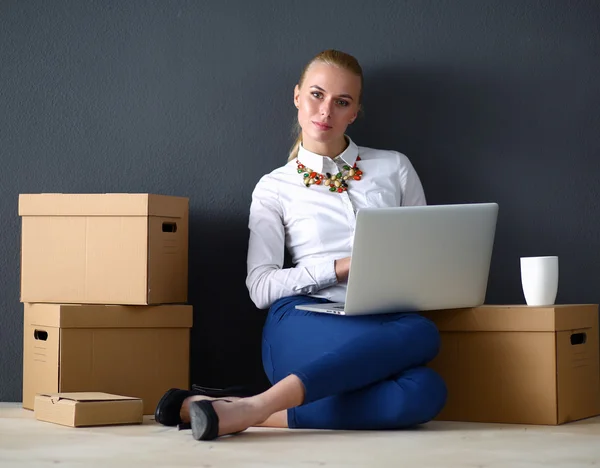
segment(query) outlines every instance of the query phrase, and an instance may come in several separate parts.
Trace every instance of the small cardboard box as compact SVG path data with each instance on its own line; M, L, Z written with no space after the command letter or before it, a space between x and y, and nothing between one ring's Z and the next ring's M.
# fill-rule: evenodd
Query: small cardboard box
M19 199L19 214L22 218L21 261L21 302L84 303L139 305L187 302L188 274L188 220L189 202L187 198L145 194L20 194Z
M36 304L24 303L23 402L24 408L33 410L35 395L39 393L90 392L102 392L141 398L144 404L144 414L153 414L160 397L171 387L189 388L189 345L192 322L192 305L137 306Z
M125 424L141 424L143 420L143 403L141 399L98 392L84 392L80 393L60 393L38 394L35 398L34 412L37 420L73 427L95 426Z
M435 322L441 333L442 344L440 353L430 364L445 380L449 392L447 404L437 419L441 420L555 425L600 415L600 387L598 305L560 305L545 307L511 306L490 305L475 308L428 312L423 314Z

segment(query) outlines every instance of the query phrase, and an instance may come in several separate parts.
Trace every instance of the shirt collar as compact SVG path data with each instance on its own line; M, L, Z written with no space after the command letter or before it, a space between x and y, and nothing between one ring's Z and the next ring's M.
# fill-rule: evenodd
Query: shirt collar
M300 163L318 173L323 173L325 169L332 171L334 166L341 167L346 164L352 167L355 163L358 156L358 147L347 135L346 137L349 143L346 149L341 153L332 159L307 150L301 145L300 145L297 159Z

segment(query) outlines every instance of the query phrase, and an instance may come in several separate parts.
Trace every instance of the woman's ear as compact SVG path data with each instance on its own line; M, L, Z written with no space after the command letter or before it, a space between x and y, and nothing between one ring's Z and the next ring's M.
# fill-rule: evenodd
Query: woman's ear
M357 110L349 122L349 125L352 124L363 111L362 105L359 104L359 106Z
M296 85L294 89L294 104L296 108L299 108L299 99L300 89L298 85Z

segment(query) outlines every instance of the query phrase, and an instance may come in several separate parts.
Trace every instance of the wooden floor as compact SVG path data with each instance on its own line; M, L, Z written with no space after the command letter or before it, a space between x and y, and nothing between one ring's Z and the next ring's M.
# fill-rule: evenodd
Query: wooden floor
M341 467L512 467L586 467L600 465L600 417L555 427L441 422L433 422L410 431L362 432L251 429L242 434L209 442L196 442L189 432L161 426L148 417L143 425L87 428L69 428L35 420L32 412L24 410L16 403L0 403L0 467L23 466L40 467L44 466L79 467L88 466L133 467L169 466L220 467Z

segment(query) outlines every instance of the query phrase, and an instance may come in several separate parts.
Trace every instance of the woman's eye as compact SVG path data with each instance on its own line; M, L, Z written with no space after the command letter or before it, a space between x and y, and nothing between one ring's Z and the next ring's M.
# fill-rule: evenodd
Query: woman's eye
M316 91L312 92L313 97L318 98L322 97L321 96L321 93Z
M337 102L339 106L345 107L349 105L348 101L342 100L338 100Z

